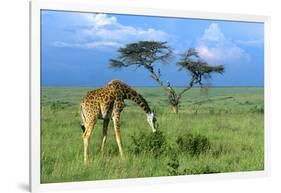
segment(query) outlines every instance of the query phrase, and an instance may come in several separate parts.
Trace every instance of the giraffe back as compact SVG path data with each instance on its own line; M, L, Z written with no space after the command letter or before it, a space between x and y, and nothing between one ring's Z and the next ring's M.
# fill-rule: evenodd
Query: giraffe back
M128 99L133 101L141 107L146 113L150 113L151 111L151 110L146 100L135 90L129 86L125 83L119 80L112 80L112 81L108 83L106 87L110 90L115 90L112 92L116 92L117 94L117 95L121 96L123 100Z
M122 102L127 99L129 99L133 101L141 107L146 113L150 113L151 111L147 102L144 98L133 89L129 86L123 82L119 80L114 80L110 82L104 87L91 91L90 91L83 97L80 104L81 108L80 111L83 113L81 116L83 121L82 115L87 118L88 117L90 118L94 116L98 116L104 118L110 115L108 112L112 111L113 105L114 103L118 102Z

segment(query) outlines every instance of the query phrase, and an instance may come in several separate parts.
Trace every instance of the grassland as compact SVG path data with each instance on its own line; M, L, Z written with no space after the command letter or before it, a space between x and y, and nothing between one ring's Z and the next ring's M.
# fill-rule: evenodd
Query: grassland
M136 88L149 102L150 106L156 110L159 124L159 135L153 137L145 116L139 107L128 100L121 116L122 123L121 127L122 137L126 157L125 161L120 160L117 146L115 142L112 123L110 123L108 140L105 147L105 153L103 157L99 154L102 121L98 121L90 141L90 163L86 168L83 163L83 153L82 132L80 128L79 103L81 96L94 88L78 87L42 87L41 99L41 183L112 179L158 176L229 172L263 170L264 166L264 145L263 88L211 88L208 92L202 94L198 88L193 88L183 98L178 116L172 112L167 104L167 100L159 88ZM150 149L149 145L154 145L155 149Z

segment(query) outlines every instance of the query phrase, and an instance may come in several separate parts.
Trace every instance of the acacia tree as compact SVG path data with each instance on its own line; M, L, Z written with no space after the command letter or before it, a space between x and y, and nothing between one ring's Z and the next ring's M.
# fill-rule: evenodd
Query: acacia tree
M195 84L199 85L202 89L203 83L203 79L210 79L212 73L216 73L223 74L224 72L224 66L222 65L211 66L207 63L201 60L198 53L195 49L191 48L189 49L188 49L186 53L182 55L182 57L178 63L176 64L179 66L179 70L185 70L190 74L191 78L187 83L186 87L181 91L177 94L172 95L170 101L171 101L173 102L172 106L174 111L177 112L178 108L181 98L185 92L192 88Z
M160 78L161 76L161 72L159 68L155 72L155 66L156 62L167 63L172 56L172 52L170 48L166 45L167 43L168 42L145 41L139 41L139 42L126 45L124 48L119 48L118 51L120 55L119 55L117 59L111 59L110 62L110 67L120 69L120 68L133 66L137 68L142 67L143 67L149 71L151 76L160 86L162 88L167 92L169 92L167 87Z
M179 70L185 70L191 74L191 78L184 89L177 94L170 83L164 84L161 78L161 70L156 68L155 64L158 62L167 63L172 56L172 52L166 42L146 41L141 41L129 44L122 48L119 48L118 52L120 54L117 59L110 59L110 67L119 69L124 67L135 66L136 68L143 67L149 71L151 76L159 85L165 92L168 97L172 110L176 113L178 113L179 104L183 94L197 84L201 86L203 85L202 80L206 78L211 78L211 73L216 72L221 74L224 72L224 68L222 65L216 66L210 66L205 62L202 61L199 56L195 49L190 49L185 53L177 64L179 66Z

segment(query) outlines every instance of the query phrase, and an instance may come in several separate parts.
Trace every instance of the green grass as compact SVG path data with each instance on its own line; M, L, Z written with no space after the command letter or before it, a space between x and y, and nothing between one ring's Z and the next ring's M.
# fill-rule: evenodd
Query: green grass
M157 88L136 88L147 100L152 108L156 109L161 136L152 136L152 132L146 120L146 116L139 107L130 101L126 101L126 107L121 115L121 131L126 159L124 161L120 160L117 146L115 142L112 122L109 126L109 134L103 158L99 152L101 140L102 120L98 121L90 141L90 165L84 166L83 162L83 153L82 132L80 128L79 103L82 96L89 90L94 88L78 87L43 87L41 97L42 106L41 111L41 183L113 179L158 176L212 173L245 171L264 170L264 141L263 88L210 88L207 94L202 94L198 88L191 89L183 98L178 116L172 112L167 104L167 99L161 90ZM156 145L152 151L148 144ZM203 144L208 144L206 149ZM185 141L180 144L180 140ZM200 152L195 154L191 152Z

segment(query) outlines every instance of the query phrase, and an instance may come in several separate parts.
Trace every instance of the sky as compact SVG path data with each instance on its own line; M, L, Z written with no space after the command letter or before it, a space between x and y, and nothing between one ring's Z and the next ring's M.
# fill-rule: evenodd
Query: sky
M174 86L183 86L187 84L190 79L190 75L185 71L179 71L176 64L181 55L189 48L194 48L198 51L200 58L211 65L223 64L226 72L222 75L216 74L212 75L212 79L206 80L205 83L212 86L264 86L264 23L259 23L241 22L210 20L178 18L110 14L55 11L41 10L41 84L44 86L101 86L113 79L120 79L132 86L157 86L145 69L141 68L125 68L118 70L109 68L109 59L115 59L118 55L118 49L125 46L127 44L136 42L141 40L146 41L167 41L167 44L172 48L174 55L173 59L167 64L156 64L156 67L161 69L162 78L163 82L169 81Z

